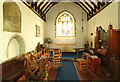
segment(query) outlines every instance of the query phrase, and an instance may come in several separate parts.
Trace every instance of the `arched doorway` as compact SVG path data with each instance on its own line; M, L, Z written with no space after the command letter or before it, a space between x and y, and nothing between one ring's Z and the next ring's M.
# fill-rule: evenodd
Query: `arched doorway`
M22 36L18 35L13 35L9 41L8 44L7 49L7 53L8 59L9 59L18 55L25 53L25 44L23 39Z

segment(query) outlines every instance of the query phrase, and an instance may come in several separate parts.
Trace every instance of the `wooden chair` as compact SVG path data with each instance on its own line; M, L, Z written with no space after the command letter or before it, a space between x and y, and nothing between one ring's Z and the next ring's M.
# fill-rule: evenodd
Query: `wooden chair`
M49 59L51 51L49 50L50 51L46 51L46 55Z
M42 54L41 55L41 50L39 53L38 51L35 55L35 56L38 60L40 58Z
M88 59L89 53L83 52L83 54L82 58L78 58L77 61L79 62L80 66L80 72L81 70L82 65L83 66L87 66Z
M37 57L33 51L32 51L30 52L29 53L29 57L33 60L37 62L38 62L38 58Z
M42 50L40 50L37 54L36 52L36 57L39 59L43 54L42 55Z
M32 55L35 55L35 53L33 49L31 52Z
M43 52L44 57L46 55L46 51L44 47Z
M39 71L39 67L36 61L32 58L30 54L29 53L31 52L27 53L28 54L30 55L26 55L25 62L24 61L25 69L25 74L28 80L32 77L34 77L34 79L38 79L37 72Z
M39 60L39 64L40 68L39 75L40 76L43 78L47 79L48 76L47 75L48 63L48 58L49 57L42 55L40 59Z
M62 51L58 49L57 49L53 51L53 60L52 61L54 62L54 66L62 66L62 61L61 63L62 57Z

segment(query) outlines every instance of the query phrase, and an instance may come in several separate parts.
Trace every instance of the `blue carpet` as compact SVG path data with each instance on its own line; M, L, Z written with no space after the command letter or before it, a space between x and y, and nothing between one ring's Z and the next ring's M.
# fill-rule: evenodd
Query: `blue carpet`
M77 58L77 53L75 52L62 52L62 58ZM83 51L79 51L78 57L82 57L83 53ZM53 52L50 53L50 58L53 58Z
M62 80L79 80L77 75L76 70L74 66L73 61L64 61L63 60L62 65L63 66L59 67L58 72L56 78L57 81Z
M74 58L76 55L76 53L74 52L63 52L62 54L62 58Z

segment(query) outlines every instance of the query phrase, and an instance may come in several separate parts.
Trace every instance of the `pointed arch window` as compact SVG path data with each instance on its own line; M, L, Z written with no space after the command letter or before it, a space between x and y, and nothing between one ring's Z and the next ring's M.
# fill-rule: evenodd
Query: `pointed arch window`
M57 18L56 23L56 36L75 36L75 32L74 19L72 15L70 13L66 12L62 12Z

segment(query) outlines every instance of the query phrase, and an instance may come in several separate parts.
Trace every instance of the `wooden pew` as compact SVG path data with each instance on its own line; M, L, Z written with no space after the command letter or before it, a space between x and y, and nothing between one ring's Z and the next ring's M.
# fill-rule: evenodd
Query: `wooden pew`
M33 59L30 61L29 62L27 61L28 63L32 63L32 61L34 61L34 64L36 62L36 63L38 67L36 67L37 69L35 69L35 72L39 75L36 76L35 77L37 80L44 80L45 79L46 80L48 78L48 74L46 75L46 73L49 68L48 68L49 65L48 65L48 57L49 57L48 55L49 55L49 52L47 52L45 51L45 49L40 51L40 52L37 53L34 53L33 49L32 51L28 52L25 54L25 59L26 57L30 57L30 59ZM24 64L25 65L25 75L27 78L26 78L28 80L31 79L31 75L30 76L27 76L28 73L30 73L30 70L29 69L30 69L30 66L27 65L27 63ZM32 73L32 71L31 71L32 76L34 74L34 72ZM39 76L38 78L37 76ZM44 78L45 75L45 78ZM47 54L45 55L45 54ZM46 52L46 53L45 53ZM29 68L29 69L28 68ZM28 71L29 70L29 71ZM46 72L45 72L46 71ZM44 72L44 73L43 73Z
M2 63L2 78L3 82L5 80L16 80L20 78L18 77L21 77L23 75L24 71L24 61L22 60L17 59L17 57L15 57L11 59L6 61L7 62Z
M42 55L44 56L45 54L46 53L42 54L42 51L38 53L35 53L33 49L32 51L22 54L18 56L12 58L6 61L1 64L0 65L0 70L3 70L1 71L0 72L0 76L2 76L2 81L9 80L17 81L17 80L25 74L25 70L24 61L26 56L33 55L37 58L39 59ZM45 64L47 64L48 60L49 59L45 59ZM49 55L49 53L46 54ZM47 70L46 68L45 70Z

